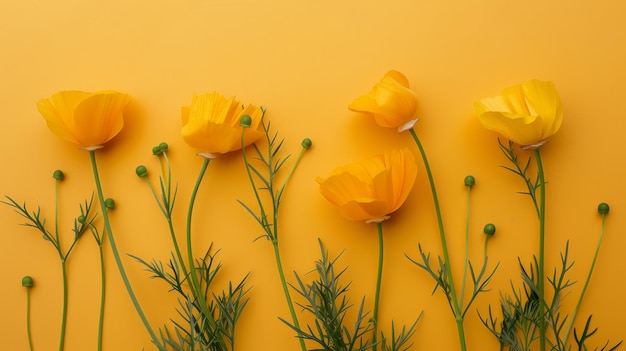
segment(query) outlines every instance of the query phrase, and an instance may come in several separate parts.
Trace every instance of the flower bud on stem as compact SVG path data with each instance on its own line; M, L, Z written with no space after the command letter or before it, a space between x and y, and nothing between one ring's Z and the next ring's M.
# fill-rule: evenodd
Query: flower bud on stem
M22 279L22 286L26 288L26 295L27 293L26 300L27 298L26 305L26 310L27 334L29 346L29 349L32 351L33 349L31 330L30 315L30 290L34 283L32 277L28 276L24 276Z

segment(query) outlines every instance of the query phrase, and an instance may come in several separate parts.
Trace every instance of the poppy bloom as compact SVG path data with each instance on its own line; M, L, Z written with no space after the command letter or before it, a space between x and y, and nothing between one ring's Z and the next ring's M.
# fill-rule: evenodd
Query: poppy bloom
M522 146L529 148L536 148L546 143L547 139L558 131L562 123L563 115L561 100L552 82L532 80L525 83L513 86L503 90L502 96L489 97L475 103L475 110L477 115L485 128L499 133L510 140Z
M350 220L373 222L379 222L385 220L403 204L411 190L417 173L417 166L413 154L407 148L385 153L360 162L336 168L327 178L317 177L317 181L320 185L320 192L330 203L338 207L341 215Z
M219 154L223 154L241 149L242 128L239 123L242 116L247 115L251 117L251 126L244 134L244 146L250 145L264 134L260 129L263 113L262 109L251 104L243 106L233 97L227 98L216 92L193 96L191 105L182 108L182 118L183 126L181 134L186 143L195 148L200 150L200 155L212 158Z
M383 78L373 88L368 94L357 98L347 107L352 111L364 113L373 116L377 124L383 127L394 128L398 128L399 132L412 128L417 120L415 116L417 108L417 99L416 95L410 88L408 80L403 74L397 71L391 70L385 74Z
M52 132L63 139L76 144L82 149L95 150L100 148L119 133L124 126L123 110L130 101L130 96L113 91L104 91L92 93L79 91L62 91L54 94L49 98L43 99L37 102L37 108L46 121L49 128Z

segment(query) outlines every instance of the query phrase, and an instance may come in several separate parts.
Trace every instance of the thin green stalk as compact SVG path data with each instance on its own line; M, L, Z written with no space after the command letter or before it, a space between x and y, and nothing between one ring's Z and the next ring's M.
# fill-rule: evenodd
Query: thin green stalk
M490 237L489 235L484 235L485 237L484 241L483 254L483 261L486 261L487 259L487 244Z
M275 258L278 270L281 283L290 312L296 330L300 330L300 328L297 316L295 310L288 288L281 261L278 245L278 241L274 240L271 242L273 243ZM306 351L306 346L303 338L299 337L300 345L303 351Z
M141 177L144 178L148 186L152 193L152 194L156 201L159 208L163 214L168 220L170 219L169 210L168 208L167 211L161 202L161 200L157 194L152 184L148 179L148 177Z
M591 265L584 285L576 305L571 316L563 337L563 343L566 344L570 332L583 299L590 282L590 280L596 264L600 249L604 234L605 225L605 221L607 213L601 213L601 227L600 234L599 238Z
M171 178L172 180L171 166L166 152L164 150L161 154L163 157L164 163L159 156L159 160L161 165L161 182L165 177L165 169L167 169L167 186L164 188L167 189L167 194L163 194L165 198L162 206L151 183L146 179L147 182L165 216L168 223L169 231L176 255L184 277L188 276L187 268L184 260L176 237L175 230L172 219L173 204L171 194ZM189 265L193 265L193 261L189 261ZM167 199L167 203L165 203L165 199Z
M158 338L151 326L141 307L137 298L132 288L124 267L118 250L116 245L109 218L108 213L106 210L105 201L102 188L95 157L95 150L88 150L90 155L91 164L99 200L100 208L103 209L103 217L105 228L104 230L107 234L115 260L123 282L135 309L149 334L154 344L162 351L166 351L166 348L160 343Z
M308 141L309 145L307 148L303 142L303 148L279 190L277 194L274 193L273 186L273 174L270 174L268 189L271 198L272 206L273 223L271 225L267 222L265 208L256 187L245 150L245 145L244 141L245 131L248 127L241 124L243 127L241 139L241 145L242 155L248 177L260 209L260 222L268 238L272 243L278 272L282 287L291 317L294 326L296 330L301 330L293 302L291 298L283 267L278 244L278 209L280 200L288 181L294 172L304 153L310 146L310 140ZM302 351L306 351L306 347L303 337L298 337L299 343ZM273 156L270 152L267 162L270 166L270 173L272 173ZM265 129L266 135L269 130Z
M65 335L67 318L67 311L68 295L67 288L68 290L67 273L67 267L66 260L63 256L61 259L62 276L63 292L62 319L60 335L60 341L59 350L62 351L64 348Z
M462 312L459 303L456 293L448 251L442 217L434 180L427 158L425 151L414 129L412 127L409 131L413 138L420 152L428 177L431 190L438 223L439 232L447 278L450 290L451 300L456 322L460 345L462 351L466 351L466 344L464 332Z
M288 183L294 173L302 158L307 149L304 145L303 145L292 167L283 182L282 186L281 186L277 196L279 200L282 196L282 194Z
M102 341L103 329L104 317L105 305L106 287L105 264L103 248L104 236L98 244L100 260L101 282L100 306L99 310L98 331L98 335L97 350L100 351L102 348Z
M30 351L34 350L32 341L30 316L31 314L30 309L31 311L30 290L30 286L26 288L26 294L27 304L26 313L27 335L29 347Z
M374 326L373 329L373 343L374 345L373 350L376 351L378 347L377 343L378 325L378 318L379 306L380 294L382 279L383 262L384 254L383 238L382 222L377 222L378 242L378 258L377 275L375 295L373 317Z
M545 220L546 194L545 179L543 165L541 159L539 148L534 149L534 154L536 159L539 181L540 193L539 214L539 252L538 285L539 311L539 329L540 351L545 351L546 347L546 333L545 310Z
M467 186L466 208L465 229L465 249L463 274L461 291L459 304L462 310L463 303L463 299L465 295L466 284L468 268L469 264L469 232L470 214L470 210L471 186Z
M206 305L206 300L201 290L201 286L198 278L193 256L191 232L191 227L193 211L196 197L203 178L210 162L210 158L205 158L193 190L191 196L187 216L186 230L187 250L189 265L189 275L191 278L190 288L194 296L198 301L201 310L212 329L216 329L216 322L213 318L213 315ZM226 346L224 341L221 337L218 341L221 345ZM192 351L195 349L192 345Z
M63 296L62 309L62 316L60 336L59 346L59 350L62 351L64 348L65 335L67 319L68 286L67 279L67 266L66 261L71 251L71 247L65 255L64 255L61 248L61 243L59 237L59 186L60 180L55 178L55 228L56 248L60 257L62 273Z

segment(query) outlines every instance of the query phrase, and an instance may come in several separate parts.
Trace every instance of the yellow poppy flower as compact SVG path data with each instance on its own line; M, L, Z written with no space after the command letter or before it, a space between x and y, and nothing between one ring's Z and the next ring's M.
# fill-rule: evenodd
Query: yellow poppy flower
M475 103L475 111L485 128L499 133L517 144L530 148L537 148L544 144L550 136L554 135L561 127L563 115L561 101L553 82L532 80L525 83L513 86L504 90L501 96L487 98Z
M262 109L253 105L242 106L234 97L226 98L217 92L193 96L191 105L182 108L182 118L183 126L181 134L186 143L202 151L198 154L211 158L218 154L222 154L241 149L241 142L242 128L239 124L240 118L245 115L249 115L252 119L252 124L245 134L244 142L245 146L251 144L264 134L260 129L263 113Z
M369 94L360 97L354 100L348 107L352 111L364 113L373 116L377 124L383 127L394 128L398 128L399 132L412 128L417 120L415 116L417 108L417 99L416 95L410 88L408 80L403 74L397 71L391 70L385 74L383 78L373 88Z
M327 178L317 177L317 181L320 185L320 192L330 203L338 207L341 215L350 220L373 222L379 222L386 219L403 204L411 190L417 173L417 167L414 156L408 148L385 153L357 163L335 168Z
M49 98L43 99L37 102L37 109L44 118L50 130L55 134L63 139L79 145L81 149L94 150L100 148L119 133L124 126L123 111L131 99L128 95L112 91L104 91L92 93L79 91L62 91L54 94Z

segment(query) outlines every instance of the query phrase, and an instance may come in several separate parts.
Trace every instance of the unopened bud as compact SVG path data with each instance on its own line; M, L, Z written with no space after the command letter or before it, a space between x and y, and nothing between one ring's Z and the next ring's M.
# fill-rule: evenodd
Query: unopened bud
M248 128L250 127L252 123L252 119L251 116L247 115L245 115L240 118L240 123L239 121L240 126L244 128Z
M606 203L600 203L598 206L598 212L601 214L605 215L609 213L610 208L608 204Z
M475 178L473 176L469 175L465 177L464 182L465 186L470 187L474 186L475 184Z
M105 208L108 209L114 209L115 207L115 201L111 198L107 198L104 203L105 203Z
M310 149L312 147L312 143L311 139L307 138L303 139L301 144L303 148L308 149Z
M24 276L22 279L22 286L28 288L32 287L34 285L34 281L32 277L30 276Z
M63 181L64 179L64 173L60 170L55 170L53 173L53 178L59 181Z
M494 224L490 223L485 225L483 230L484 234L485 234L490 237L494 235L496 231L496 228Z
M136 172L137 176L142 178L147 176L148 175L148 171L146 167L142 165L141 165L136 168Z

